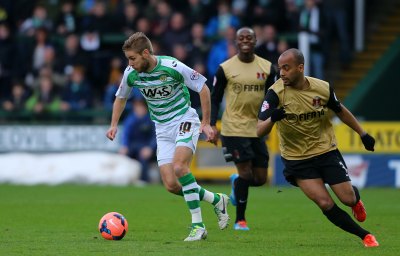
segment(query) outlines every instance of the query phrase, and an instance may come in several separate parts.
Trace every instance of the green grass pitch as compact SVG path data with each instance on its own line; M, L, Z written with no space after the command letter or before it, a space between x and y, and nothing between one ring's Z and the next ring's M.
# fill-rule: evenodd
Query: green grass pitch
M361 195L368 211L367 221L361 225L375 234L381 246L377 248L364 248L360 239L343 231L331 224L314 204L306 198L299 189L288 187L263 187L250 189L248 210L246 216L251 230L247 232L232 230L232 224L236 209L230 205L231 225L225 230L219 230L214 212L208 203L202 202L203 217L209 234L207 240L193 243L182 242L188 234L191 218L183 198L167 193L161 185L142 187L81 186L77 185L47 186L24 186L0 185L0 255L181 255L297 255L400 255L400 209L399 190L386 188L362 189ZM111 211L117 211L124 215L129 223L129 231L122 241L109 241L102 238L97 229L98 222L103 215ZM230 189L229 185L211 185L205 184L204 187L212 191L229 193ZM351 214L350 208L344 206L336 200L341 207Z

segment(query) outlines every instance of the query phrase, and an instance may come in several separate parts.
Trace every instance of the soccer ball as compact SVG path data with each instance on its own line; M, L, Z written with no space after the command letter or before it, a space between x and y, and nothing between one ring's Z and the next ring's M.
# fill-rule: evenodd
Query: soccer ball
M100 221L98 227L102 237L108 240L121 240L126 234L128 230L128 223L125 217L121 214L117 212L110 212L106 214L100 219Z

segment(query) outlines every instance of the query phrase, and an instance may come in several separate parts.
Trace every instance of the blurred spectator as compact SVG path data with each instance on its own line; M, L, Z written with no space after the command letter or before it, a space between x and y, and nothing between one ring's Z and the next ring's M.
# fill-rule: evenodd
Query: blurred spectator
M199 23L200 23L204 24L208 19L208 15L210 14L210 10L206 8L206 6L203 2L205 1L197 0L188 0L189 5L188 10L187 16L190 24Z
M55 60L55 52L53 44L50 42L48 33L49 31L45 27L41 27L35 30L35 37L34 41L30 40L23 40L19 41L18 46L17 59L18 67L16 71L18 77L24 77L26 85L32 87L34 78L38 76L40 70L44 65L48 65L52 67L56 65Z
M30 69L28 69L34 73L34 74L38 74L39 69L46 63L51 65L54 64L54 54L55 54L53 46L49 39L49 32L46 28L42 27L39 27L35 32L35 40L33 48L29 54L32 58L32 65Z
M82 49L87 52L91 52L96 51L100 49L100 42L101 44L100 36L98 32L94 30L86 30L81 36L80 40L80 44Z
M11 37L9 27L5 22L0 23L0 99L5 96L9 95L11 91L10 90L11 79L13 75L13 69L15 56L16 52L15 51L14 43Z
M142 182L149 182L149 165L155 156L156 148L156 140L154 123L151 121L145 100L141 97L136 97L133 101L132 111L126 118L123 124L122 146L119 152L139 161L142 167L141 178Z
M121 58L117 57L113 57L110 62L110 69L109 73L108 82L106 86L103 102L103 105L105 109L111 111L112 109L115 98L115 94L117 91L119 87L119 85L123 75L123 69L122 62ZM131 109L131 104L127 103L126 108L127 110L127 108Z
M262 33L261 38L256 39L262 42L261 43L261 44L255 48L255 54L265 59L269 60L272 64L276 65L279 56L278 49L278 39L276 35L276 30L274 26L269 24L266 24L262 29Z
M57 67L56 68L57 71L66 75L70 75L72 72L72 67L78 65L87 66L89 61L87 54L83 52L80 46L79 35L72 33L67 35L64 41L63 48L59 51Z
M62 93L61 100L62 100L61 105L61 110L66 111L73 111L84 110L89 109L92 105L92 99L91 86L85 77L85 71L83 66L75 66L70 76L70 80L65 87Z
M278 47L277 48L279 56L284 52L290 48L290 47L287 41L283 39L281 39L278 44Z
M324 40L324 29L325 25L324 18L320 9L316 3L316 0L305 0L305 4L304 8L300 11L300 19L299 23L301 31L305 31L309 33L310 55L310 66L311 76L321 79L324 79L324 70L325 58L323 50Z
M94 7L95 3L98 0L80 0L79 3L79 9L83 16L88 15L91 13Z
M143 17L147 17L150 20L156 20L157 18L157 6L160 0L148 0L145 5L142 9L143 9Z
M225 31L230 27L232 27L237 30L240 25L240 22L238 18L234 15L231 12L229 3L225 1L220 1L218 4L217 8L218 14L210 19L206 26L205 31L207 37L212 40L217 40L224 37Z
M210 49L210 45L206 38L205 37L203 24L199 23L194 23L191 28L191 35L190 54L192 57L194 59L203 61L205 64L206 57Z
M342 0L323 0L323 7L325 11L327 19L328 26L328 30L327 35L329 35L329 40L326 41L329 44L337 38L340 45L340 60L344 69L348 66L352 58L352 54L350 38L349 33L348 12L352 1ZM329 50L331 45L326 45Z
M170 19L172 15L172 11L170 5L165 1L159 1L156 5L156 16L154 20L152 21L155 21L153 25L153 33L156 37L160 37L167 31Z
M286 7L285 0L257 0L255 1L250 1L250 4L248 5L248 9L247 13L251 13L251 15L248 15L248 23L253 24L271 24L280 31L284 31L286 28Z
M6 1L2 1L0 4L0 23L10 22L10 10L12 5L9 0L8 4Z
M79 23L78 18L75 12L75 6L73 1L71 0L65 0L61 5L58 15L56 19L55 29L57 34L63 36L70 33L74 33L78 31L78 25Z
M89 12L89 14L82 17L81 27L82 31L88 31L92 32L95 31L101 35L102 35L108 32L112 32L114 28L114 21L111 16L107 12L106 4L105 2L100 0L96 0L93 5Z
M153 51L155 55L165 55L165 54L162 47L161 46L160 42L158 40L154 39L152 40L153 50Z
M35 34L36 29L40 28L44 28L48 31L51 31L52 27L52 22L48 17L47 11L45 7L41 5L37 5L34 9L31 17L26 19L20 26L19 30L21 35L32 36Z
M224 32L224 38L214 43L211 47L211 49L208 56L207 65L207 72L209 76L209 78L212 78L215 74L220 63L221 63L228 59L230 55L229 50L230 49L234 48L235 50L234 42L236 35L236 29L233 27L228 27Z
M263 35L262 37L263 32L263 28L262 26L258 24L255 24L251 27L255 33L256 39L257 39L256 43L256 47L263 43Z
M29 83L27 84L30 88L30 89L34 90L40 86L40 82L42 77L49 77L56 88L58 90L64 88L67 82L67 76L54 70L52 66L53 65L45 64L40 68L38 75L34 78L32 83L27 79Z
M186 45L180 44L174 44L172 48L172 56L174 57L183 63L189 66L191 66L191 60L189 56L188 52L185 46Z
M27 98L29 94L26 88L22 82L23 81L14 81L11 88L11 94L8 98L7 96L2 103L2 106L3 110L13 112L19 111L23 111L25 109L25 105Z
M136 4L131 2L129 2L124 5L123 12L116 18L118 19L117 24L123 34L128 37L129 36L135 32L136 24L138 20L140 17L138 8Z
M176 44L187 45L190 41L190 31L187 26L185 18L183 14L178 12L174 12L176 13L173 13L170 20L168 29L165 32L162 37L163 43L163 45L166 50L166 55L171 55L172 51L172 49Z
M36 114L43 115L50 113L55 113L59 111L61 102L59 94L53 84L50 77L43 76L45 77L41 77L39 86L28 99L26 103L26 109Z
M248 6L248 1L244 0L232 0L232 13L236 16L242 21L247 21L247 16L249 16L247 12L246 13Z
M151 23L149 18L145 17L140 17L142 18L139 18L136 24L136 31L139 31L145 33L149 38L153 38L152 24Z
M299 23L299 10L303 5L304 4L302 0L301 6L298 2L300 1L296 0L286 0L286 10L287 14L286 18L287 22L286 29L288 32L296 32L298 31Z

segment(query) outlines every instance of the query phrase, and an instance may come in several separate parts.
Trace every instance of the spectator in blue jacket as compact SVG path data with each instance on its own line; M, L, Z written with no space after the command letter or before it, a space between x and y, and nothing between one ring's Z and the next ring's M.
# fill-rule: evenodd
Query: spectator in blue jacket
M229 2L224 1L220 1L218 4L217 9L218 14L210 19L205 28L205 33L208 38L213 41L221 38L226 30L230 27L234 27L235 29L239 28L240 24L240 21L238 17L231 13L230 6Z
M123 125L122 142L122 146L119 152L128 156L140 162L142 167L141 180L146 183L150 181L149 176L149 165L155 156L156 148L156 140L154 123L151 121L146 102L142 96L138 96L133 99L133 105L131 113L125 118Z

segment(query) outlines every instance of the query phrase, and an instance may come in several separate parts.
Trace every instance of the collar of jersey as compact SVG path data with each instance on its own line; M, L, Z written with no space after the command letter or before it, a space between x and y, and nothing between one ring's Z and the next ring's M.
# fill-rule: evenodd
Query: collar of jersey
M160 65L161 61L159 57L160 56L155 56L157 61L157 63L155 67L149 72L147 73L151 73L155 71Z

